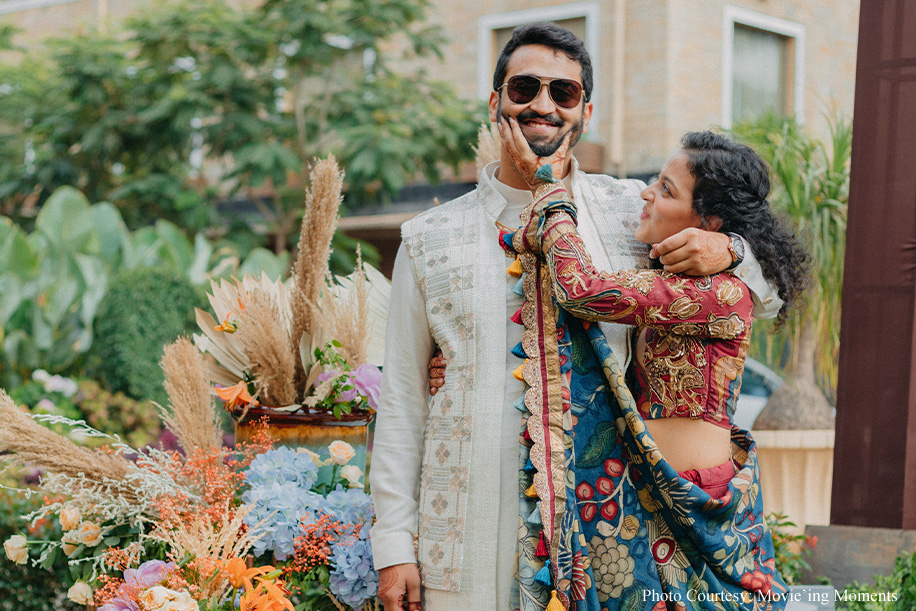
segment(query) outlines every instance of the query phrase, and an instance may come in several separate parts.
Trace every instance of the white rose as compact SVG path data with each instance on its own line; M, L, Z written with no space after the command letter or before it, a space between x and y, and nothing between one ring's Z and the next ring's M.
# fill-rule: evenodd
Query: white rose
M331 443L329 447L330 456L334 463L338 465L345 465L355 456L355 452L351 444L338 440Z
M59 520L63 530L68 531L77 527L80 523L81 519L81 515L78 509L71 507L64 507L59 514Z
M161 586L154 586L143 591L138 598L140 604L145 611L158 611L164 607L173 597L177 592Z
M76 581L69 589L67 593L68 599L77 604L89 606L94 604L93 591L90 585L81 581Z
M355 465L345 465L340 469L340 474L346 481L347 479L350 488L363 488L363 485L359 481L363 474L363 473L359 467Z
M185 589L175 595L160 611L200 611L197 603Z
M18 565L26 564L28 558L27 541L25 537L21 535L12 535L4 544L4 549L9 559Z

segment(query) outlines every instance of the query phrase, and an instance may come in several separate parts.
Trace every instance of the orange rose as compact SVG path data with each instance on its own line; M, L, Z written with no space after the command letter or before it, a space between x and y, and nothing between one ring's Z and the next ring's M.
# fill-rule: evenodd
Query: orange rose
M77 533L77 537L80 543L88 547L93 547L102 541L102 530L100 526L93 522L87 521L80 524Z

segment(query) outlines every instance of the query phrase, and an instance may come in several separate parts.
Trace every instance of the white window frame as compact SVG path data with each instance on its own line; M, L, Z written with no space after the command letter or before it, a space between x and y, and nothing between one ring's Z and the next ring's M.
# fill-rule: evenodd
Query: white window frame
M746 26L794 39L794 74L793 109L796 120L800 123L804 123L805 106L804 102L805 80L805 25L727 4L724 8L723 19L722 75L722 126L727 129L731 128L733 123L732 108L733 97L732 82L732 65L735 25Z
M599 64L600 40L600 2L592 0L568 4L485 15L478 19L477 87L478 97L483 100L487 100L492 90L492 38L494 30L518 26L530 23L545 21L555 21L580 18L585 18L586 32L584 43L592 61L593 83L591 100L593 105L592 123L596 124L599 107L596 94L600 91Z
M0 14L6 14L27 11L27 10L38 9L56 5L78 2L80 0L0 0Z

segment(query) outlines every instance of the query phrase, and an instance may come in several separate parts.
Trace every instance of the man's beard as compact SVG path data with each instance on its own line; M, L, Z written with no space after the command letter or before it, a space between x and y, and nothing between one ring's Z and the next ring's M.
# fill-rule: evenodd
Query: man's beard
M547 140L540 140L533 142L527 135L523 134L531 149L538 157L549 157L556 152L568 133L572 133L569 145L570 150L578 142L582 132L582 115L579 120L572 124L568 130L559 134L555 138ZM555 126L562 126L563 122L557 114L542 115L529 109L520 113L515 117L520 126L526 120L539 119ZM496 111L508 121L509 117L501 112L501 100Z

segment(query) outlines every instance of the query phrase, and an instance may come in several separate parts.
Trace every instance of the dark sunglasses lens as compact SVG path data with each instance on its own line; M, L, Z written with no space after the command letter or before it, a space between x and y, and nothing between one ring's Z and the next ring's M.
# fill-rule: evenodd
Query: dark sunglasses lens
M566 108L572 108L579 104L581 93L581 87L577 82L568 80L555 80L550 83L550 94L554 102L559 106Z
M528 103L537 96L540 90L541 84L539 79L528 76L516 76L508 79L507 94L509 98L513 103L522 104Z

